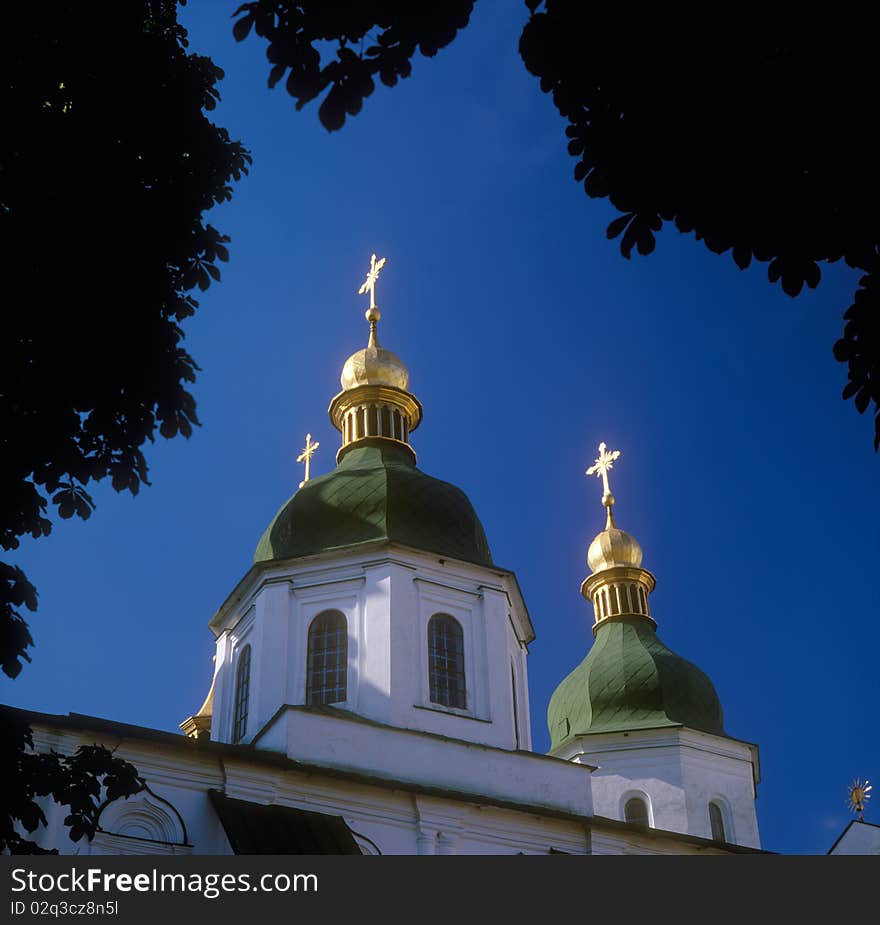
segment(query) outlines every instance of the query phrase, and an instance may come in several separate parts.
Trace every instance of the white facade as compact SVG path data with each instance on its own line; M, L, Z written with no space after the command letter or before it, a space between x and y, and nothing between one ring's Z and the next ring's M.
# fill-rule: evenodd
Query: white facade
M231 847L207 794L212 788L236 799L343 816L363 854L676 854L723 854L731 850L709 842L658 831L643 831L591 815L589 767L546 756L518 753L438 739L431 750L422 751L426 764L403 769L409 781L387 779L389 771L375 777L326 769L263 752L79 717L34 720L35 744L39 750L73 751L77 745L99 741L116 748L116 755L134 763L149 783L151 791L107 806L101 816L101 830L92 842L70 843L61 821L68 810L51 803L45 806L49 826L37 834L40 844L59 847L62 854L232 854ZM458 793L420 785L413 780L423 775L429 781L431 759L449 744L456 758L473 753L467 773L491 793ZM301 728L301 733L324 734L336 718L320 716L329 726L324 730Z
M333 706L381 724L440 735L506 749L531 748L526 653L534 632L513 574L500 569L488 569L400 547L375 545L373 549L348 550L252 568L211 621L217 640L211 738L219 742L232 742L237 664L244 647L251 646L250 700L246 730L240 741L294 755L303 742L279 738L288 708L306 705L307 643L310 623L322 613L337 612L345 616L348 638L347 695ZM428 684L428 622L434 614L449 614L463 629L466 702L463 710L431 702Z
M710 819L710 803L717 807L724 828L724 841L759 849L760 843L755 807L756 787L759 779L757 748L752 744L688 729L675 727L579 736L555 752L558 757L595 766L592 778L594 810L597 815L624 820L626 802L634 797L643 800L647 808L649 824L654 827L706 838L713 838Z

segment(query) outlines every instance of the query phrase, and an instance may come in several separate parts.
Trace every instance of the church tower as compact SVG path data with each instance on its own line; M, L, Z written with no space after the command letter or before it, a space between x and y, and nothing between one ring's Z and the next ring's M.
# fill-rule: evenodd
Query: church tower
M405 768L413 752L412 737L382 735L383 728L505 749L531 749L526 656L534 632L514 574L494 564L484 530L467 496L458 488L419 470L411 437L422 422L422 405L410 390L409 373L402 359L379 344L380 313L375 303L376 281L384 263L374 257L361 293L370 295L368 345L350 356L341 370L341 391L330 401L329 418L342 437L333 470L305 480L276 514L257 545L253 565L209 623L217 639L213 693L199 713L181 725L188 734L285 753L292 758L379 772L389 767ZM315 446L309 438L302 458L309 459ZM401 755L382 754L383 747L402 751Z
M608 475L620 451L608 452L603 442L594 465L586 473L602 477L606 525L589 546L587 559L591 574L582 582L581 593L594 607L593 644L584 661L556 688L547 711L552 755L597 767L591 776L596 815L749 847L760 847L754 801L759 775L757 747L726 735L721 704L712 682L700 669L666 647L659 638L649 602L656 578L642 566L642 549L634 537L616 526Z

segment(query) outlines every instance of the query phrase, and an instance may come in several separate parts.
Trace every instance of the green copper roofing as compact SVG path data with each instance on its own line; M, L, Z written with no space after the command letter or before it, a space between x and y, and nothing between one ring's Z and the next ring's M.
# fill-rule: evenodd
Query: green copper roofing
M379 440L374 445L360 445L349 450L333 472L311 479L284 504L260 540L254 556L254 562L300 557L374 541L394 542L441 555L490 566L492 559L483 528L465 494L457 487L424 474L415 466L407 449Z
M586 658L556 689L549 704L548 719L552 751L572 736L637 729L683 726L724 736L722 707L712 682L700 669L668 649L657 636L654 627L645 619L637 617L607 622L599 627L592 647Z

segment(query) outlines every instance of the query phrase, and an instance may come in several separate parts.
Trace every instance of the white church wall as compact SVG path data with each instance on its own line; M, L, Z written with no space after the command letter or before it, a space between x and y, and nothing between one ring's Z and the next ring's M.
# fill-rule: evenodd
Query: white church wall
M212 736L219 741L228 741L231 711L230 701L233 695L232 689L233 683L228 665L230 657L231 637L229 630L225 630L217 636L214 658L214 686L212 726Z
M390 639L394 639L395 651L409 655L403 658L392 657L390 661L390 691L391 709L388 721L400 723L411 712L413 704L418 702L421 695L421 677L414 668L413 659L418 660L421 648L418 586L413 579L417 574L417 570L411 563L395 560L388 563L388 574L390 581L390 594L388 602Z
M515 738L515 747L530 751L532 747L528 678L526 660L528 653L527 644L519 639L513 627L508 605L507 627L508 650L511 667L511 685L512 707L516 721Z
M116 754L135 763L158 797L139 795L118 803L106 817L107 831L98 833L92 842L70 843L60 822L67 810L54 804L49 808L50 826L43 833L43 843L50 837L67 854L231 854L227 839L207 797L208 789L224 790L232 798L261 803L274 803L342 817L371 853L400 854L546 852L552 843L564 844L572 823L547 820L542 828L539 818L513 811L474 806L458 801L423 797L412 793L311 774L289 772L242 760L211 760L209 756L183 756L151 744L126 742L118 747ZM62 737L54 739L63 751L73 750L80 742L79 737ZM186 844L181 829L173 824L178 814L186 828ZM156 821L151 830L143 819L148 815Z
M555 852L583 855L589 853L590 840L588 826L579 822L535 816L524 813L515 813L492 806L468 804L455 804L432 797L419 796L414 801L417 807L420 844L420 853L440 855L449 854L471 855L538 854L544 855Z
M250 641L252 645L251 661L250 700L247 730L242 738L243 743L250 741L255 733L270 720L285 696L288 670L288 635L291 630L289 591L287 587L275 583L266 585L256 599L251 641L244 637L238 644L239 649ZM235 680L235 664L229 676Z
M351 700L352 709L360 714L381 722L392 722L393 708L392 675L393 652L390 643L393 617L391 613L393 574L387 562L363 565L364 581L361 587L361 620L357 627L349 626L349 655L350 675L355 668L355 695ZM356 651L350 651L353 642Z
M610 753L592 748L582 760L598 766L594 773L593 791L595 814L618 820L624 820L624 808L628 799L645 795L647 799L649 822L655 828L689 833L686 803L679 757L673 748L645 752L635 749Z
M380 777L397 782L448 791L483 794L496 800L545 807L552 810L587 815L592 813L590 770L584 766L536 754L511 751L388 726L381 726L339 713L330 717L290 707L273 725L259 742L261 749L280 752L292 759L313 765Z
M755 803L755 786L751 752L748 744L729 739L688 731L680 734L685 747L682 752L682 766L689 821L689 830L692 834L707 838L712 838L709 810L710 801L718 804L724 818L725 840L737 844L758 848L760 844Z
M279 568L254 571L212 621L217 634L217 669L212 738L231 742L237 663L244 646L251 644L251 686L247 730L241 741L250 743L284 705L306 703L308 629L313 619L327 609L342 612L348 627L347 698L336 705L376 721L506 748L530 748L525 642L516 633L528 616L514 611L508 574L408 550L380 548L375 556L349 554L295 561ZM428 680L428 621L439 612L455 618L463 630L466 696L464 709L431 702ZM516 679L517 700L515 729L512 669Z
M632 831L609 830L583 813L574 818L561 809L513 809L492 802L500 795L564 805L563 793L580 791L581 811L589 808L589 795L579 787L591 777L587 768L556 759L462 744L465 752L490 753L477 776L481 784L502 781L493 794L483 788L482 799L469 799L380 784L317 771L288 768L246 750L241 754L198 746L182 737L157 740L103 735L85 730L80 734L37 726L34 737L38 748L51 747L70 754L78 744L100 742L116 749L117 755L135 764L151 788L146 805L138 795L105 811L110 831L99 833L91 844L70 842L61 821L67 809L54 805L48 808L49 828L39 835L41 843L64 853L231 854L229 842L208 798L209 789L224 791L229 797L265 804L276 804L343 817L365 854L532 854L713 853L712 846L691 844ZM412 738L417 734L391 730L394 736Z
M735 844L756 848L760 846L755 807L755 793L752 748L746 743L685 729L672 728L581 736L559 756L597 766L592 776L593 801L596 815L623 821L625 803L630 796L647 795L650 822L653 827L706 838L712 838L708 804L714 800L721 805L726 815L725 828L726 840Z
M672 836L666 836L647 838L636 833L622 833L616 830L603 828L600 824L594 824L591 833L591 846L593 855L642 855L657 856L680 855L724 855L728 853L722 847L709 844L696 844L679 840Z

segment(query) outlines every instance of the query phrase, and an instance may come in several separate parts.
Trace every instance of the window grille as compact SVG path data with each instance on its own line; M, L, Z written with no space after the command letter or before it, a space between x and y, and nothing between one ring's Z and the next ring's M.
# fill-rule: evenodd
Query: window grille
M431 617L428 625L429 677L430 701L444 706L462 709L466 708L466 697L464 663L464 644L462 626L451 616L444 614L438 614Z
M239 656L236 675L232 743L239 743L246 735L248 715L250 678L251 658L251 646L246 645Z
M343 613L333 611L320 614L313 621L309 629L308 640L306 703L312 705L328 704L345 701L347 697L347 672L348 650L347 624Z

